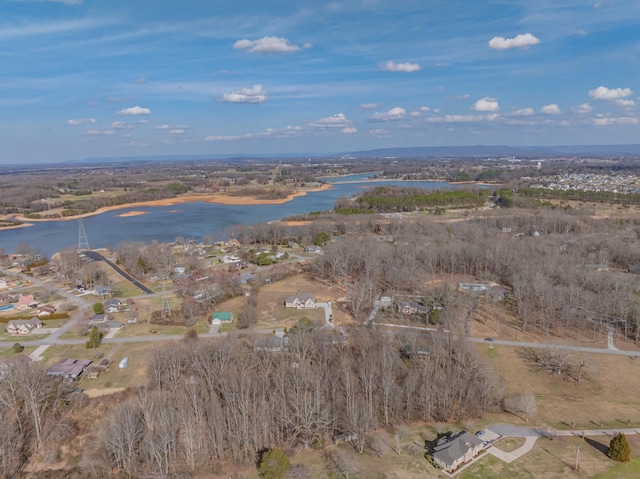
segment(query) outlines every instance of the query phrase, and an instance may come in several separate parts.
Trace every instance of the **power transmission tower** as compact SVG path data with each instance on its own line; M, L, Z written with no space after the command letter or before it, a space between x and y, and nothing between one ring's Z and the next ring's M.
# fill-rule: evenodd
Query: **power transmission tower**
M162 281L162 301L161 314L162 318L171 317L171 311L166 286L166 282L168 279L168 277L164 277Z
M83 250L89 250L90 248L87 236L82 219L80 219L79 222L78 246L78 250L82 251Z

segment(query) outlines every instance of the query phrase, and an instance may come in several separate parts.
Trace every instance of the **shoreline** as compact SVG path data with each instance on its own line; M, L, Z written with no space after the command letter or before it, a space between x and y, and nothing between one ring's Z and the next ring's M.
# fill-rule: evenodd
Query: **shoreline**
M332 189L333 185L323 185L319 187L307 189L290 194L286 198L267 200L240 196L236 197L219 194L203 195L194 195L163 199L129 203L104 207L91 212L73 216L56 218L43 218L39 219L27 218L20 214L15 214L7 215L6 218L24 222L22 224L8 227L0 227L0 231L33 226L34 223L58 221L69 221L102 214L108 212L131 208L149 206L153 207L158 206L170 206L193 202L201 202L226 205L257 205L282 204L290 201L297 197L304 196L308 193ZM136 212L137 216L141 212Z

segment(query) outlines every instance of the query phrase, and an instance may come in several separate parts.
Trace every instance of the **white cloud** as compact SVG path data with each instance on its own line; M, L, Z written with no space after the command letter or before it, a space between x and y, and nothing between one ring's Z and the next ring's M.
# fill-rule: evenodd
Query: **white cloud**
M523 48L541 43L539 39L530 33L519 34L512 38L507 38L499 36L493 37L488 43L489 47L494 49L501 50L513 48Z
M68 125L73 126L80 125L84 123L89 123L93 124L97 123L98 120L93 118L82 118L78 119L69 119L67 122Z
M633 91L629 88L615 88L611 89L603 86L600 86L595 89L589 91L589 96L594 100L614 100L618 99L625 98L633 94Z
M630 108L635 106L636 104L634 100L630 99L624 100L626 99L617 99L616 101L615 99L615 104L621 107L626 108Z
M420 64L407 62L403 63L395 63L394 61L390 60L380 65L380 69L385 71L398 72L412 72L419 71L421 68Z
M174 135L180 135L185 133L185 130L183 129L171 129L170 131L169 129L169 134Z
M484 97L476 102L472 107L473 110L478 111L491 112L495 112L499 111L499 107L497 99L488 97Z
M582 104L572 108L571 111L578 114L585 114L591 112L593 108L592 107L589 103L584 103Z
M369 110L379 109L380 105L379 103L364 103L360 105L361 110L362 109Z
M422 106L418 109L422 112L427 112L431 110L432 109L428 106Z
M171 128L170 125L166 124L162 124L164 125L160 125L153 128L155 129L158 130L169 130Z
M119 121L115 121L109 126L113 129L122 130L131 129L134 127L130 124L126 124L125 122Z
M265 54L272 53L282 53L299 51L300 47L297 45L292 43L286 38L270 36L265 36L265 37L255 40L242 39L235 42L233 46L234 49L245 50L249 53L261 53ZM305 43L304 48L310 48L312 44Z
M279 129L267 128L265 131L257 133L248 133L237 135L211 135L206 137L204 141L234 141L242 139L247 139L269 137L282 137L280 138L290 137L298 134L302 131L302 127L298 126L288 126L283 129Z
M369 134L372 136L380 138L381 137L387 137L388 135L388 131L384 129L373 129L369 131Z
M240 139L244 136L240 135L210 135L205 138L205 141L231 141Z
M508 116L530 116L535 115L535 111L533 108L529 107L524 107L526 108L517 109L508 113Z
M309 126L317 128L334 128L338 127L340 128L344 128L351 125L351 121L347 119L343 113L339 113L328 117L326 117L309 123Z
M605 126L619 124L636 124L640 123L639 119L635 117L608 117L601 116L593 119L593 124L600 126Z
M445 115L441 117L431 117L426 119L427 122L434 123L467 123L487 121L492 121L498 118L500 116L498 114L492 113L485 115Z
M399 107L395 107L386 112L377 112L370 118L377 121L381 121L400 120L406 116L406 109Z
M341 132L345 134L353 134L358 132L356 131L358 131L356 127L346 127L342 129Z
M558 105L556 104L550 104L542 107L541 108L541 113L550 115L562 113Z
M421 112L416 110L417 111L411 111L410 116L414 118L420 117L422 114Z
M87 135L93 136L106 135L113 135L116 131L112 129L98 130L92 129L93 130L89 130L84 134Z
M151 113L150 109L141 107L139 106L133 106L135 107L124 108L118 112L119 114L124 115L129 115L133 116L142 115L150 115Z
M266 101L267 97L265 92L260 84L257 84L250 88L244 88L237 92L222 95L222 101L233 103L243 103L258 104Z
M140 124L145 124L149 123L149 120L145 119L141 119L136 122Z

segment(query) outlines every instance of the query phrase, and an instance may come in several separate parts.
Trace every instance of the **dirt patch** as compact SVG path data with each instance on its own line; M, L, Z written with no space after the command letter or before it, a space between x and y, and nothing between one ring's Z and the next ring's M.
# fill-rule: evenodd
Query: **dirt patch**
M112 388L92 389L88 389L83 392L90 398L96 398L104 396L121 392L127 388L122 387L116 388L118 387L110 387Z

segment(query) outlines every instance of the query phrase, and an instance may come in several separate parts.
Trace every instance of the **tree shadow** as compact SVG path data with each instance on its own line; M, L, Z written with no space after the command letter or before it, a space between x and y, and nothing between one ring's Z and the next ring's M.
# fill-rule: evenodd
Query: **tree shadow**
M573 464L571 464L565 461L561 458L556 455L548 449L545 447L541 448L547 453L560 462L565 466L569 468L569 469L573 469Z
M603 444L595 440L588 437L584 437L585 442L606 456L609 448L609 446L605 444Z

